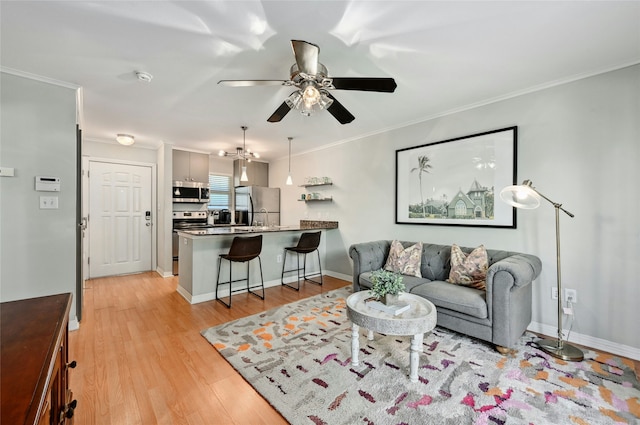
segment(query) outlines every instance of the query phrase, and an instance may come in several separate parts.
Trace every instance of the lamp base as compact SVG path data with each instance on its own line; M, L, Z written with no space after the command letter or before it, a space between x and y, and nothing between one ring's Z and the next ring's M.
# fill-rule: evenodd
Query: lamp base
M543 339L536 342L538 348L554 357L569 361L582 361L584 358L584 353L578 348L564 341L560 341L557 339Z

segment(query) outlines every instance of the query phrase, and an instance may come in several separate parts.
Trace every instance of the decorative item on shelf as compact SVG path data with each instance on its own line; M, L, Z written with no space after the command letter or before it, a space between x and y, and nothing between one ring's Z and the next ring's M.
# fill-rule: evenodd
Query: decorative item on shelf
M561 204L552 201L534 188L530 180L524 180L522 185L507 186L499 193L502 200L513 207L527 209L536 209L540 204L540 198L543 198L554 206L555 210L556 245L557 279L557 293L562 295L561 274L560 247L559 212L561 210L573 219L574 215L563 208ZM539 340L536 343L540 349L554 357L570 361L581 361L585 358L583 352L578 348L563 341L562 322L562 296L557 296L557 319L558 327L557 332L558 336L557 340L552 338Z
M301 187L319 186L328 185L332 185L332 179L328 177L306 177L304 183Z
M371 272L371 277L372 287L370 291L377 299L382 301L385 304L391 304L397 301L398 295L405 290L405 286L403 282L403 278L401 274L382 269ZM388 298L389 294L392 296Z

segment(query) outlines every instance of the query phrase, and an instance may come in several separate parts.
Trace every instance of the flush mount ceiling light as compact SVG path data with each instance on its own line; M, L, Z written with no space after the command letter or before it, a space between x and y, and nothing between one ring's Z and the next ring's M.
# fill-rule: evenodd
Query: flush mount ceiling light
M116 141L122 145L127 146L133 145L135 141L134 136L127 134L117 134L116 139Z
M144 72L140 71L136 71L135 74L138 80L144 82L152 82L150 81L154 78L153 77L151 74Z
M249 163L254 158L260 158L259 154L246 149L246 138L243 133L243 147L237 147L235 152L227 152L221 149L218 153L218 156L236 158L248 161ZM248 127L242 126L241 128L245 134Z

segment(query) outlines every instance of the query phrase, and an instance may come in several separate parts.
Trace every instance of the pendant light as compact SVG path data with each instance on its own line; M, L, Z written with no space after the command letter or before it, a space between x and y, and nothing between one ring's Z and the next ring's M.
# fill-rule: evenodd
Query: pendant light
M242 174L241 175L240 181L248 181L248 179L246 171L247 170L246 163L246 158L243 156ZM241 128L243 131L243 152L246 152L246 130L249 128L246 126L242 126Z
M288 176L286 180L286 185L291 185L293 184L291 174L291 145L292 137L288 137L289 145L289 155L288 159L289 163L288 170Z

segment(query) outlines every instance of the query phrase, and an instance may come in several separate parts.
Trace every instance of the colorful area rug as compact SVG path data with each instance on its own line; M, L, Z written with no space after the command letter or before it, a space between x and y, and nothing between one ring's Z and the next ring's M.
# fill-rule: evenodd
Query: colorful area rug
M640 385L633 371L633 365L616 357L587 351L583 362L565 362L551 357L535 348L533 335L524 335L518 346L518 353L513 357L503 357L488 344L438 327L424 339L424 353L420 356L419 383L408 381L410 338L376 335L374 341L366 341L366 331L361 328L359 367L353 367L350 360L351 332L345 304L351 288L342 288L202 331L203 335L250 384L292 424L367 424L457 424L638 424L640 420Z

